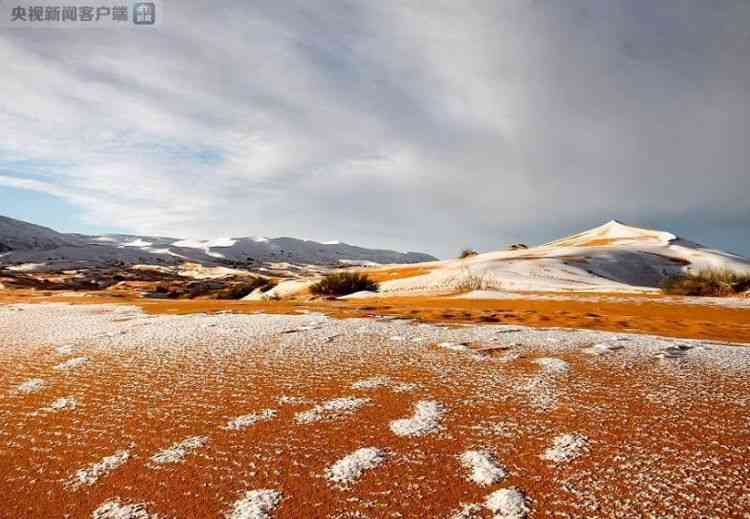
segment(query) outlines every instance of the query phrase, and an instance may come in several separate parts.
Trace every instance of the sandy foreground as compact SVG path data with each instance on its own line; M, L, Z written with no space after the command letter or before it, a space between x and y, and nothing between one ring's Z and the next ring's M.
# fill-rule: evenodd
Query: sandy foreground
M750 353L746 347L707 339L678 339L614 331L529 327L512 324L446 326L380 317L336 319L312 312L300 315L232 314L151 315L129 305L0 304L0 517L143 518L147 517L322 518L583 517L750 518Z

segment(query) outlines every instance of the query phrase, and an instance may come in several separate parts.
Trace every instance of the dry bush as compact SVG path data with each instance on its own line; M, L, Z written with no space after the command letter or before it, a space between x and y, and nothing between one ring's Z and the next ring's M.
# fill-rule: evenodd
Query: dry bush
M697 271L673 276L665 280L662 286L663 291L668 294L696 296L732 296L750 290L750 274L740 274L727 269L705 269Z
M327 275L321 280L310 287L310 291L316 295L342 296L361 291L368 291L377 292L379 285L365 274L354 272L342 272Z
M258 277L249 282L239 283L221 290L214 295L215 299L228 300L236 300L244 298L258 288L264 293L276 286L276 282L272 280Z
M503 289L492 274L485 272L481 274L471 273L469 269L463 268L461 274L455 277L450 284L452 288L464 292L468 292L478 290L500 290Z
M463 259L474 256L478 255L477 251L471 248L465 248L460 252L459 257L459 259Z

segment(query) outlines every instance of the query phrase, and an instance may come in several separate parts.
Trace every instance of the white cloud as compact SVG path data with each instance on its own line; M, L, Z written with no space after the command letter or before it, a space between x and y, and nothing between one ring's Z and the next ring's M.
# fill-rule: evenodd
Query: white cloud
M509 241L542 241L562 231L616 217L644 224L671 225L690 216L696 238L713 235L714 226L736 227L750 215L747 145L750 38L743 28L750 19L747 5L684 3L643 12L636 6L581 2L572 5L520 2L385 2L179 3L158 29L138 31L6 31L1 34L0 122L6 136L0 147L0 184L45 192L64 198L81 208L84 219L136 232L212 238L217 235L297 235L323 239L333 235L349 243L448 253L466 244L491 249ZM24 160L27 166L15 171L12 161Z

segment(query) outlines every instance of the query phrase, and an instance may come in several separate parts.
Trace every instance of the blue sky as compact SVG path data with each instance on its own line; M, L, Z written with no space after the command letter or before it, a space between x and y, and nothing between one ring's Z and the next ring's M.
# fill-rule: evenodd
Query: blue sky
M75 232L87 234L102 234L112 232L123 232L123 229L118 229L110 225L99 225L85 221L82 217L80 209L61 198L30 190L0 187L0 198L3 202L2 215L50 227L62 232Z
M553 2L524 0L459 2L270 1L204 3L188 0L168 7L159 27L121 30L0 29L0 123L5 139L0 145L0 213L67 231L143 233L201 238L231 235L286 235L451 256L464 245L490 251L512 242L539 243L613 219L671 231L703 243L750 255L750 182L747 137L750 132L750 3L738 0L655 3L646 0Z

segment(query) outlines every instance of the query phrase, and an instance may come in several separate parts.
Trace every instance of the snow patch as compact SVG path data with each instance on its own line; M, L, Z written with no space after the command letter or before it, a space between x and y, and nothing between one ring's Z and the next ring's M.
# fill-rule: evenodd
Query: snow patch
M157 519L157 515L148 513L144 504L123 504L118 497L105 502L96 509L92 514L92 519Z
M582 455L588 447L589 441L585 436L578 434L564 434L554 438L553 447L547 448L541 458L556 463L562 463L570 461Z
M388 377L382 376L377 376L358 381L351 385L353 389L364 390L370 390L388 386L392 391L399 393L412 391L418 388L418 384L414 383L395 382Z
M302 412L295 414L295 421L298 423L311 423L344 415L350 414L370 402L369 398L344 397L328 401L307 411Z
M460 462L470 473L468 479L478 485L483 486L488 486L496 483L507 476L506 470L501 466L497 462L492 454L486 451L476 450L470 450L463 453L460 457Z
M281 503L282 495L278 490L260 489L246 492L243 498L234 503L232 511L224 516L229 519L271 519L273 510Z
M184 457L192 451L201 447L207 443L208 438L203 436L192 436L173 445L169 448L158 452L150 458L151 462L160 465L182 462Z
M485 503L486 508L493 512L495 519L524 519L530 511L526 498L518 489L511 487L512 488L502 489L494 492L487 497Z
M257 423L270 420L277 415L277 411L272 409L266 409L262 411L237 417L228 422L224 429L227 430L241 430Z
M388 377L382 376L377 376L362 380L361 380L352 384L352 389L377 389L377 388L389 386L392 382Z
M276 399L279 404L284 405L300 405L309 404L312 402L308 399L303 397L285 395L281 395Z
M34 379L30 379L20 384L16 387L16 391L18 392L27 394L34 393L42 389L46 382L43 379L35 378Z
M138 247L136 248L150 247L154 244L151 242L146 241L139 238L129 242L125 242L121 244L121 247Z
M64 345L56 348L55 351L58 355L62 355L64 356L71 355L73 352L73 346L71 345Z
M445 407L437 401L419 401L415 406L415 412L413 416L409 418L395 420L390 423L390 428L392 432L398 436L421 436L436 432L440 427L440 423L445 413Z
M55 366L54 369L59 370L69 370L83 365L87 363L89 359L86 357L77 357L64 362Z
M85 468L78 470L74 476L66 482L66 486L75 489L85 485L88 486L92 485L102 477L113 471L125 463L130 458L130 453L125 450L121 450L110 456L104 458L97 463Z
M338 484L346 486L354 482L360 478L366 470L374 469L383 463L386 457L385 452L379 449L370 447L359 449L339 460L333 465L326 470L326 477L330 480Z
M78 400L74 397L63 397L58 399L53 402L47 407L42 409L42 411L52 412L56 412L68 409L72 409L76 408L78 404Z
M460 504L461 508L451 516L450 515L450 519L475 519L481 517L480 514L482 508L479 504L473 503L468 503L464 504Z
M625 348L622 344L604 343L597 343L589 348L587 351L589 354L596 355L602 355Z
M436 345L441 348L446 349L453 351L466 352L471 350L464 344L453 342L441 342Z
M541 357L543 358L538 358L532 361L542 367L545 371L553 373L563 373L568 371L570 367L568 363L561 359L552 357Z

